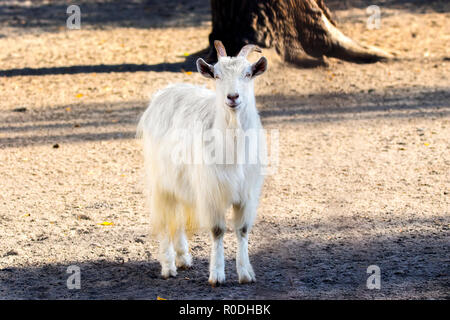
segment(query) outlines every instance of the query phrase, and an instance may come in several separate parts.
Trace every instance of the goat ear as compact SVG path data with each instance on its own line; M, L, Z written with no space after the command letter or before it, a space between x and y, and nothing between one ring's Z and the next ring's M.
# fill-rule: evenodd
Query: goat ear
M267 70L267 67L268 63L266 58L265 57L261 57L256 63L252 64L252 68L251 66L252 72L252 77L257 76L263 73Z
M198 72L203 76L207 78L211 78L214 79L214 67L211 65L207 63L201 58L199 58L196 62Z

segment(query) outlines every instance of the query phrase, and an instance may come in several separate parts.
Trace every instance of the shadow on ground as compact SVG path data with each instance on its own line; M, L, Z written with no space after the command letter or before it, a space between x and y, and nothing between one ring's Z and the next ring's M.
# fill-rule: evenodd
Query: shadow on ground
M444 117L450 115L450 88L405 87L403 88L388 88L381 91L357 92L344 94L340 92L306 95L293 95L289 96L281 95L263 95L256 98L264 107L260 112L263 122L267 124L285 122L327 122L351 120L368 120L380 118L410 118L433 117Z
M151 65L145 64L115 64L107 65L103 64L95 65L79 65L60 67L30 68L21 68L0 70L0 77L32 76L62 75L69 74L71 75L85 73L114 73L137 72L178 72L182 69L186 71L197 71L195 65L195 61L193 57L185 58L185 61L176 63L160 63Z
M181 270L176 278L164 280L159 276L160 268L156 260L152 257L147 261L129 261L123 263L105 260L89 261L74 261L64 264L50 264L27 267L13 267L0 270L0 298L24 299L155 299L159 296L169 299L331 299L424 298L450 298L448 294L450 261L444 227L447 223L440 218L436 220L418 221L422 224L433 224L437 231L442 226L442 232L428 234L412 230L396 234L385 232L382 236L361 238L360 242L333 240L325 242L312 241L305 238L274 242L269 239L262 243L249 245L256 252L250 255L258 278L257 283L248 285L238 285L234 259L228 259L226 263L227 283L219 288L212 288L207 284L208 270L208 260L196 259L194 250L194 267L188 270ZM366 286L368 276L367 267L371 265L378 265L381 270L381 290L368 290ZM81 270L81 290L68 290L66 284L69 276L66 272L69 265L78 265ZM270 229L272 223L261 221L256 227ZM334 225L317 227L324 228L329 232ZM348 228L361 228L353 223ZM282 229L293 227L278 225ZM305 226L297 226L300 232Z
M0 137L0 147L16 147L32 145L71 143L91 141L130 139L134 138L139 117L148 103L147 101L127 101L129 102L106 103L94 103L57 106L52 108L35 110L31 109L24 112L18 112L12 111L8 114L4 113L1 117L0 124L0 133L14 133L6 137ZM70 107L70 113L66 109Z
M114 1L97 0L93 1L82 0L75 3L80 7L81 15L81 26L98 28L117 27L152 28L179 27L197 26L210 20L210 5L208 0L187 0L183 1L172 0L160 1L156 0ZM44 3L40 1L6 3L0 3L0 25L17 28L36 28L49 29L66 27L66 21L69 16L66 12L69 5L67 1L59 0Z
M82 27L96 28L119 27L150 28L181 27L196 26L211 21L210 2L206 0L170 0L162 1L158 0L112 1L98 0L92 1L83 0L75 2L81 8L81 19ZM0 3L0 25L8 27L27 29L36 28L44 29L65 28L68 16L66 12L68 5L67 1L59 0L54 0L50 2L34 1L23 2L17 1ZM450 6L447 0L386 0L376 4L383 8L407 10L415 13L440 12L450 12ZM348 0L344 1L332 0L327 0L326 3L332 11L339 10L346 10L350 8L365 8L374 4L372 0Z
M450 115L450 88L432 88L422 87L420 88L394 88L379 92L371 92L324 94L282 96L276 95L263 95L257 97L263 124L274 126L280 123L319 123L352 120L369 120L381 118L401 118L446 117ZM148 104L148 101L128 101L126 102L81 104L60 106L36 110L30 109L24 112L4 111L0 117L0 148L9 147L21 147L29 145L72 143L90 141L129 139L134 138L138 119ZM5 137L1 133L12 133ZM65 111L67 107L71 108L70 112Z

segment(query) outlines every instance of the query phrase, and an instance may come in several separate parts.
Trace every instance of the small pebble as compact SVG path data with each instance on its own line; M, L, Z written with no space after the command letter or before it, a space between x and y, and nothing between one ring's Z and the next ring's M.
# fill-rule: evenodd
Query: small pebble
M13 250L8 251L4 256L6 257L7 256L15 256L19 254L15 251Z

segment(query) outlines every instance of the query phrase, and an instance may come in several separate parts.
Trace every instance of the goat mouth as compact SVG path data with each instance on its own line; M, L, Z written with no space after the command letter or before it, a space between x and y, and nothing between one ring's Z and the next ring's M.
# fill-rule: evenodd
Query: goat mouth
M228 103L227 101L226 105L232 109L236 109L240 104L241 103Z

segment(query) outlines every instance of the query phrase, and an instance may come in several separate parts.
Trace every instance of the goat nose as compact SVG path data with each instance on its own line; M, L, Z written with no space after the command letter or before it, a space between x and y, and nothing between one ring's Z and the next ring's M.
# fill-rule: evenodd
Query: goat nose
M227 97L229 99L233 101L239 98L239 94L235 93L237 94L232 95L228 94Z

